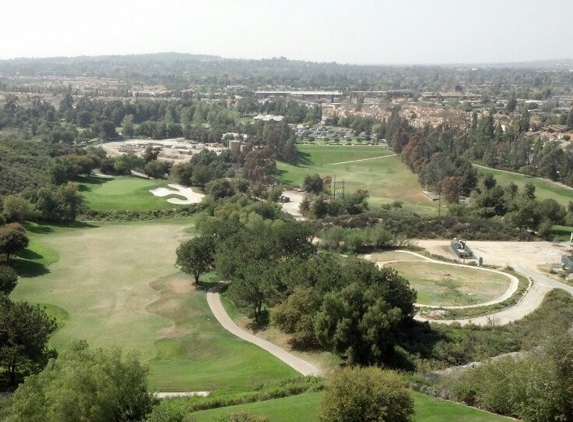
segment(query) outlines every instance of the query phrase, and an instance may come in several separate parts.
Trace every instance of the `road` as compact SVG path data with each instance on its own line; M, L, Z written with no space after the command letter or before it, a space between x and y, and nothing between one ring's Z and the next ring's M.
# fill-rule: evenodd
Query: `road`
M257 346L272 354L279 359L300 373L305 376L321 376L322 372L316 367L310 363L269 342L262 339L244 330L235 324L224 309L220 300L220 291L225 284L220 283L207 293L207 301L212 313L221 325L228 331L236 336Z
M562 289L573 295L573 287L564 284L551 279L540 272L537 267L559 264L561 255L568 252L568 246L561 244L553 244L549 242L510 242L472 241L470 245L476 256L484 256L484 262L502 267L509 267L529 278L532 282L531 288L517 304L496 313L481 317L457 320L429 320L432 322L448 324L455 322L465 325L470 323L483 326L492 324L503 325L523 318L538 308L541 304L546 294L553 289ZM416 243L434 254L451 258L448 241L440 240L421 240ZM417 320L428 321L428 319L418 317Z

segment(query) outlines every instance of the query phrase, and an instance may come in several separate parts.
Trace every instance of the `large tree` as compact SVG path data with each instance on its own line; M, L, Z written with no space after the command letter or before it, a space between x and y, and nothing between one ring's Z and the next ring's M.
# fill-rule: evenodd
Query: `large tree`
M396 332L402 320L402 311L397 307L393 307L387 302L372 288L367 289L355 282L342 290L329 293L325 297L320 312L316 315L314 324L316 336L321 345L342 357L347 357L349 364L367 365L389 363L394 357L394 346L396 342Z
M7 296L13 291L17 284L18 276L17 274L10 266L0 265L0 292Z
M188 274L192 274L195 280L195 284L198 284L200 275L212 269L214 264L215 242L213 237L208 235L202 235L189 240L181 244L176 251L177 256L176 265L180 266L182 271Z
M304 179L303 184L303 189L308 193L318 194L322 192L324 187L323 180L319 174L315 173L314 175L307 174Z
M10 264L10 256L15 253L21 251L27 247L29 243L29 239L26 235L24 227L18 223L11 223L0 227L0 254L4 254L6 257L6 262Z
M47 339L56 330L57 325L54 319L48 316L44 310L37 306L33 306L25 302L13 302L4 295L0 295L0 367L4 368L10 385L15 385L19 376L25 376L40 371L47 363L49 358L55 356L55 351L47 348Z
M410 422L414 413L414 403L411 393L406 384L399 375L391 371L385 371L375 367L368 368L345 368L336 372L328 381L321 405L321 412L319 417L321 422Z
M148 393L147 380L148 369L140 363L139 357L136 352L123 353L119 347L90 349L85 341L79 341L74 343L56 359L51 360L47 367L39 374L28 377L14 394L12 422L47 421L59 421L63 422L86 421L108 422L141 421L150 413L154 400L152 394Z

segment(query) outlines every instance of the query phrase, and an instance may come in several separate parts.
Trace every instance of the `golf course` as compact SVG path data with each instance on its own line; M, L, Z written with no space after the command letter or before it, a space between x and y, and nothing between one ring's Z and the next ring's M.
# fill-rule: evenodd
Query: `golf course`
M44 274L21 278L13 297L46 306L48 312L57 318L60 327L50 340L52 346L61 351L74 339L86 339L92 346L106 346L117 344L127 349L135 349L150 366L150 384L152 389L164 391L185 391L208 390L232 386L243 387L255 382L285 379L296 375L295 371L264 351L233 336L223 329L212 316L206 302L205 291L192 287L192 278L178 271L174 266L176 248L182 240L189 238L193 222L188 220L146 223L90 225L84 228L63 228L51 226L36 226L29 229L30 242L29 255L33 257L26 265L46 267Z
M261 384L280 382L300 376L295 370L262 349L229 333L215 319L207 303L206 292L217 280L215 274L203 274L201 286L194 286L192 277L181 272L175 265L177 246L195 235L195 217L178 217L128 223L83 221L69 226L29 223L25 226L30 242L28 249L14 260L21 277L12 297L43 306L58 322L58 329L50 339L50 346L62 351L75 339L85 339L92 347L118 345L125 349L135 349L150 369L149 382L151 390L165 392L235 390L247 390ZM301 184L306 174L318 173L343 182L347 193L361 188L369 190L371 207L398 201L422 214L436 214L438 204L425 197L415 175L386 147L326 146L301 146L300 150L303 158L297 166L277 163L280 178L284 183ZM376 260L388 262L418 290L418 302L429 305L467 305L492 300L507 290L509 280L501 275L485 274L479 270L418 262L402 262L405 256L397 251L378 255ZM90 177L82 181L80 190L88 206L95 210L147 210L175 208L167 199L178 198L177 194L160 197L151 194L155 189L168 189L169 182L128 177L105 179ZM316 421L321 392L310 392L297 396L254 403L238 408L269 415L273 421ZM500 421L506 419L416 393L416 421L437 421L448 415L458 420L477 421ZM198 421L211 420L235 410L226 408L194 413ZM223 300L234 321L245 318L223 296Z

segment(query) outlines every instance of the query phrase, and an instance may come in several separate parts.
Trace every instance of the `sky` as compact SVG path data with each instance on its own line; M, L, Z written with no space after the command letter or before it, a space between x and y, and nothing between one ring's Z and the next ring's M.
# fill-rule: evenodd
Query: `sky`
M216 55L221 57L254 59L280 57L299 60L361 64L422 64L493 63L573 58L573 0L305 0L8 0L3 4L0 28L0 59L27 57L83 56L172 52Z

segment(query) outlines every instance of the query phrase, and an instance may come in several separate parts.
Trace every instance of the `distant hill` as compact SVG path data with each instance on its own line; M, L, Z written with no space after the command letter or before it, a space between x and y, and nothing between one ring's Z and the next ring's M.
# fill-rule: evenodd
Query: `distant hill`
M520 62L500 63L487 65L487 67L503 67L510 68L533 69L562 70L573 70L573 59L561 59L559 60L548 60L528 61Z
M224 58L213 55L172 53L42 58L25 58L0 60L0 90L17 91L26 83L21 77L38 78L107 78L126 82L126 92L135 84L162 85L170 90L179 91L192 89L202 93L207 92L213 87L224 88L229 86L253 89L283 89L355 91L412 89L420 92L451 90L455 85L470 86L479 80L487 81L503 73L503 80L509 84L519 84L525 81L532 81L539 70L556 70L555 74L547 84L551 86L551 92L557 94L570 92L569 70L573 68L573 59L535 61L514 63L451 64L445 65L360 65L311 62L278 57L257 60Z

